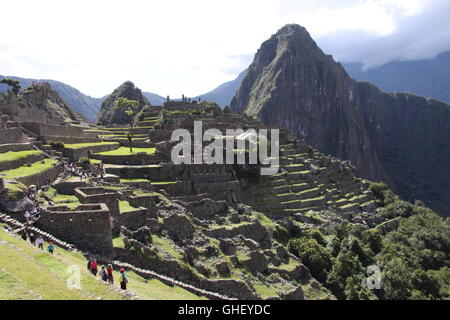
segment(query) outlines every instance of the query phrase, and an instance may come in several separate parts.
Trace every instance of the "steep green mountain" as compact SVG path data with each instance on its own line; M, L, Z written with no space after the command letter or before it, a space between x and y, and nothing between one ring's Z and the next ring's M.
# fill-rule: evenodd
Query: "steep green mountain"
M404 92L409 92L426 97L430 97L438 99L442 101L450 102L450 52L444 52L433 59L413 61L393 61L379 67L366 70L365 71L360 63L344 63L343 65L349 75L359 81L366 81L374 84L384 91L391 92L399 91Z
M146 105L150 105L150 103L139 88L135 87L135 85L130 81L126 81L121 85L110 95L103 101L97 119L97 123L101 125L118 124L128 124L128 116L124 113L122 109L116 107L115 102L117 98L122 97L132 100L135 100L139 102L139 110L143 108Z
M61 98L68 102L74 109L88 119L88 120L95 121L97 115L103 98L93 98L82 93L78 90L69 85L58 81L52 80L43 80L22 78L11 76L12 77L0 75L0 79L7 78L13 79L19 81L22 89L23 90L30 86L34 82L46 82L50 84L53 90L57 91ZM0 84L0 92L4 92L9 89L4 85Z
M278 124L289 129L298 137L306 139L308 143L322 152L348 160L357 167L357 175L373 180L385 180L404 199L411 201L419 199L441 214L450 216L450 106L445 103L405 93L385 93L369 83L360 83L349 77L344 68L329 55L324 54L304 28L297 25L287 25L262 44L230 105L234 111L244 111L249 115L259 117L265 124Z

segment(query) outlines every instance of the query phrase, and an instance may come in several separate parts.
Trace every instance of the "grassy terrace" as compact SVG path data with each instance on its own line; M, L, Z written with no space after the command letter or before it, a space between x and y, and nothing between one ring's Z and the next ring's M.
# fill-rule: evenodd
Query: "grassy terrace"
M118 143L116 142L96 142L92 143L85 143L69 144L65 144L64 147L68 149L80 149L88 147L103 145L113 145Z
M95 278L86 270L87 259L80 253L67 251L57 247L54 255L40 250L26 242L5 232L1 224L0 226L0 247L0 263L2 270L0 277L0 300L94 300L98 297L108 300L125 300L118 287L119 272L115 271L113 276L116 280L113 286L108 285L99 280L99 277ZM204 299L204 297L199 297L177 286L170 287L155 279L146 280L131 271L127 271L129 290L144 300L166 299L182 299L191 300ZM73 274L67 272L69 266L79 267L81 274L81 290L67 288L66 281ZM120 245L116 239L114 243Z
M151 181L152 185L162 185L175 184L179 182L175 181L152 181L152 183Z
M122 183L133 182L149 182L149 180L147 179L120 179L121 184Z
M128 201L121 200L120 202L119 200L119 209L121 214L134 211L138 209L130 205Z
M114 150L98 153L97 154L101 155L105 155L122 156L135 155L138 153L146 153L147 155L151 155L155 153L156 149L157 148L133 148L133 152L130 152L130 148L128 147L118 147L120 148Z
M9 180L12 179L21 177L30 176L34 174L43 172L52 168L59 162L55 160L46 158L48 159L43 159L42 161L38 161L34 163L29 167L28 166L24 166L14 169L8 170L1 172L0 173L4 175L4 178Z
M1 153L0 156L0 162L6 162L13 161L21 159L28 158L29 156L43 154L41 151L35 150L27 150L23 151L17 151L19 152L10 151L5 153Z

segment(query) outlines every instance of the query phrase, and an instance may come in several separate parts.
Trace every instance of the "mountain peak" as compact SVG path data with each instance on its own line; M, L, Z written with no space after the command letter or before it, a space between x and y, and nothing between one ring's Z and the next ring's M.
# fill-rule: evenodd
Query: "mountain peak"
M132 100L135 100L139 102L139 109L143 108L146 105L151 105L150 103L139 88L135 87L134 83L130 81L126 81L119 86L119 87L115 89L113 93L106 98L101 105L100 112L98 116L98 123L103 125L110 124L124 124L128 122L127 118L122 111L116 108L114 103L117 98L122 97Z

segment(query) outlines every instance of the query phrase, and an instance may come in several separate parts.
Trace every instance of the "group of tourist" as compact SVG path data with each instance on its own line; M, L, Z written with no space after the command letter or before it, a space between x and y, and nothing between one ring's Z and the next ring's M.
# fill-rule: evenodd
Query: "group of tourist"
M64 163L64 169L71 174L79 177L81 182L83 179L100 177L102 180L105 175L105 170L102 162L101 161L98 165L98 169L95 173L90 170L84 170L83 167L78 166L78 164L74 162L69 162L71 163Z
M28 233L29 232L25 229L24 229L21 234L21 238L25 241L30 240L31 245L35 246L37 245L39 249L44 250L44 238L40 235L36 235L32 232ZM54 248L55 248L52 242L49 242L49 243L47 247L47 251L52 254L54 253Z
M98 272L98 267L97 260L91 257L88 262L87 265L87 269L96 277L98 273L100 277L103 281L110 283L108 284L114 284L113 268L111 264L108 264L106 268L103 264L101 267L100 272ZM127 290L127 285L128 281L124 268L119 269L120 275L120 283L121 289L126 290Z

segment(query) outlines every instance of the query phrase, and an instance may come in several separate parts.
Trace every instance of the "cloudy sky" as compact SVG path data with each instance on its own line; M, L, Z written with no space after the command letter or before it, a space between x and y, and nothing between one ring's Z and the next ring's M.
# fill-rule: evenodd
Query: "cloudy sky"
M259 45L286 23L297 23L306 27L322 49L340 61L362 61L366 67L377 66L392 60L412 60L433 57L439 53L450 49L450 0L227 0L188 0L142 1L90 0L65 1L57 0L15 0L2 3L0 14L3 28L0 37L0 74L63 81L94 97L106 95L125 80L130 80L145 91L176 97L182 94L193 96L207 92L224 82L233 79L250 64Z

